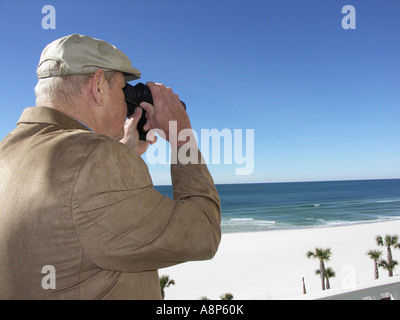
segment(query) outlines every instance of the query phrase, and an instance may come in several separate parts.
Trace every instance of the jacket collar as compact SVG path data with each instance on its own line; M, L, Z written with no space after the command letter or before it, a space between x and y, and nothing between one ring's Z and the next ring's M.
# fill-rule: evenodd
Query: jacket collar
M36 106L38 107L29 107L24 110L17 124L23 123L34 124L50 124L55 125L61 127L65 129L79 129L88 131L92 131L90 129L79 121L57 110L47 107Z

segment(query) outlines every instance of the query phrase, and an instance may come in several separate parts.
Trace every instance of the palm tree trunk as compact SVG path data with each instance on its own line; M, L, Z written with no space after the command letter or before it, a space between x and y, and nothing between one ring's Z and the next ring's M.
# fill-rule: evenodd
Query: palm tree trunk
M392 255L390 246L387 246L387 255L388 263L390 266L392 259Z
M387 246L387 253L388 265L391 266L392 264L392 254L390 246ZM393 270L394 269L390 268L388 270L388 276L391 277L393 276Z
M377 260L374 260L375 270L375 279L379 279L379 275L378 266Z
M325 272L324 261L322 260L320 260L320 274L321 278L322 290L325 290Z

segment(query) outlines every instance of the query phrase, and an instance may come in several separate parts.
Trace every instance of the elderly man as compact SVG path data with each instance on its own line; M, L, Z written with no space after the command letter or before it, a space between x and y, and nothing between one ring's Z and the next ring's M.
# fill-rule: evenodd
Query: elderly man
M162 195L154 189L146 164L141 157L150 143L138 139L137 124L143 110L137 107L131 119L126 120L127 110L123 89L127 81L140 78L140 72L132 66L127 56L114 46L104 41L75 34L54 41L43 50L37 70L38 83L35 89L36 106L24 110L15 128L0 144L0 299L161 299L158 269L193 260L211 259L216 253L220 240L220 200L211 176L197 148L197 161L183 165L179 158L170 166L174 200ZM148 113L145 129L155 128L163 131L173 151L179 151L186 142L169 138L169 122L175 120L178 132L182 130L191 131L190 121L177 95L163 85L149 82L154 104L142 103L141 107Z

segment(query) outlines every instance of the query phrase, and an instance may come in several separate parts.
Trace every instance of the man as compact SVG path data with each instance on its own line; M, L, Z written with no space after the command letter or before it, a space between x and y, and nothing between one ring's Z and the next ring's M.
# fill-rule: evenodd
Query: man
M158 273L157 269L192 260L211 259L216 253L220 240L220 201L211 176L205 165L198 161L184 165L178 159L171 167L174 200L161 195L154 188L146 165L140 157L146 150L150 142L138 140L137 124L142 112L138 107L133 116L126 121L127 107L122 90L126 82L140 78L140 72L132 66L127 56L111 44L85 36L75 34L54 41L43 50L37 71L39 81L35 89L37 107L25 108L16 128L0 144L0 299L161 299ZM149 85L155 104L142 103L141 107L147 111L149 117L144 129L156 128L164 132L173 152L177 152L187 143L194 143L190 136L188 141L175 141L169 133L169 121L176 121L177 130L191 131L190 121L178 98L170 88L150 81ZM196 148L197 160L201 159L201 153Z

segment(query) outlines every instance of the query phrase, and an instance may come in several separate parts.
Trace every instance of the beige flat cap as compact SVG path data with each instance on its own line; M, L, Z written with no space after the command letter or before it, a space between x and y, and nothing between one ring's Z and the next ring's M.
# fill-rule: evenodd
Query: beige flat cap
M50 75L48 71L39 71L39 67L44 61L51 60L59 62L61 66L60 75L78 75L95 73L98 69L102 69L106 71L118 71L123 72L126 82L140 78L141 72L137 69L132 67L131 61L124 53L114 46L102 40L92 38L88 36L77 34L73 34L56 40L46 46L41 55L38 67L37 74L38 79L54 76L54 74Z

